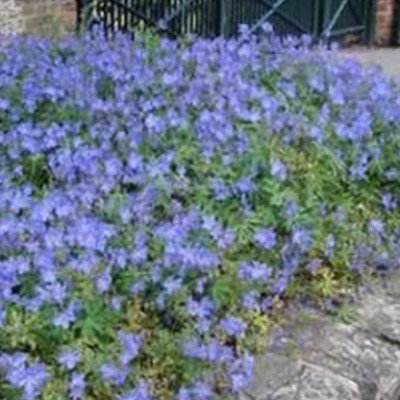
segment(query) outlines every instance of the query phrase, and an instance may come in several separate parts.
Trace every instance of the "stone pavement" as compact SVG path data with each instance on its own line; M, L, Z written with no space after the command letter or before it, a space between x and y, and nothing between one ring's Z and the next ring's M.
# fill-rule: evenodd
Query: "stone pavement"
M400 273L383 282L381 281L373 284L368 292L358 296L353 304L354 316L351 323L335 323L330 319L319 315L319 323L310 323L303 333L307 336L306 344L288 354L282 349L271 350L257 359L256 376L253 385L240 400L400 400Z
M375 48L369 49L359 48L353 49L355 50L350 49L343 52L355 57L361 62L365 64L375 64L381 66L386 73L390 76L400 81L400 48Z

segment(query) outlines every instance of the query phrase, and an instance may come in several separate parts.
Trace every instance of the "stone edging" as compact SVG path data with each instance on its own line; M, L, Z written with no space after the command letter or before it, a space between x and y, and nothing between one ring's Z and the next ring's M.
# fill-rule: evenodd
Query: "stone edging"
M354 309L358 317L350 324L334 324L326 319L316 329L314 324L308 328L309 343L294 356L287 356L276 350L271 350L257 359L254 385L239 400L400 400L400 275L396 275L385 281L385 285L381 282L373 284L368 294L359 295L354 304Z

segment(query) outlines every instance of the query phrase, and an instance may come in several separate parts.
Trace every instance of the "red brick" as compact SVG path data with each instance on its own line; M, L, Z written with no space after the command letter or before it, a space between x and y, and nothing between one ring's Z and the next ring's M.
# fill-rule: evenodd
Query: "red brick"
M376 10L376 14L375 19L376 19L375 32L375 42L382 45L385 44L389 44L392 36L393 22L395 7L395 0L377 0Z

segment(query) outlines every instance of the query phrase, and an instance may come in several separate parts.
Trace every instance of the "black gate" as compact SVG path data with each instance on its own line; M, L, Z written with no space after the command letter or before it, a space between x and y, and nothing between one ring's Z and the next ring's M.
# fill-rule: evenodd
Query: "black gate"
M373 37L375 10L375 1L367 0L342 0L338 1L332 0L325 0L323 9L324 15L321 30L321 36L325 38L340 38L348 36L352 36L359 39L363 43L368 43L372 41Z
M350 36L361 43L368 43L372 39L374 7L375 0L78 0L78 25L87 29L98 23L104 27L107 34L119 30L132 33L143 30L149 29L175 36L192 33L205 37L224 36L228 37L236 35L241 24L247 24L254 34L266 22L270 22L274 27L276 32L281 35L292 34L296 35L303 34L311 35L314 39L341 40Z

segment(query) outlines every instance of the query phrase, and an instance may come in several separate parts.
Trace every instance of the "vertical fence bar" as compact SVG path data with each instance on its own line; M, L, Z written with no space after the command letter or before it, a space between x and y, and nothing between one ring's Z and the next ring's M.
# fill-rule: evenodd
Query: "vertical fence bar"
M195 33L196 29L196 25L197 1L195 0L188 8L190 19L190 31L191 33Z
M124 13L124 26L123 30L126 32L128 32L130 31L128 23L128 19L129 15L128 10L129 4L129 0L125 0L125 7L123 11Z
M331 10L332 6L332 0L325 0L324 3L323 21L321 29L319 33L319 37L320 36L324 33L326 29L329 25L330 23L330 19L332 14Z
M256 2L252 2L250 3L251 7L248 8L247 15L247 19L249 25L253 20L253 17L252 17L254 13L255 3Z
M153 18L157 18L158 0L154 0L144 1L142 0L146 10L146 15L153 19Z
M234 32L232 22L232 11L235 1L236 0L232 0L228 1L225 1L225 25L224 32L226 37L228 37L232 36Z
M321 8L320 0L314 0L313 3L314 13L313 11L313 16L312 31L313 39L316 40L319 36L322 29L321 18Z
M369 46L373 43L374 38L376 18L375 19L376 13L377 0L369 0L368 3L368 7L366 11L365 19L364 24L365 22L365 26L363 38L364 42Z
M263 12L263 3L262 5L261 1L257 1L256 6L255 4L255 9L252 22L254 23L262 14Z
M205 22L206 10L206 2L207 1L203 0L201 2L201 23L200 34L201 36L205 36L206 34L206 26Z
M112 35L115 31L115 22L116 24L115 17L115 9L116 5L112 2L110 2L108 8L105 12L110 15L110 29Z
M185 7L180 14L180 30L181 34L186 34L187 32L188 21L187 20L187 7ZM184 1L185 0L179 0L179 5L181 6Z
M243 24L242 13L242 4L241 0L236 0L236 6L237 10L236 19L236 25Z
M263 14L265 7L263 3L260 2L262 1L258 1L258 7L256 9L256 13L254 17L254 22Z
M226 10L225 6L226 6L225 0L220 0L220 24L219 35L221 36L225 36L226 14Z
M164 5L165 1L166 0L157 0L156 3L157 7L156 8L156 14L154 20L158 21L159 20L162 18Z
M185 34L189 33L191 30L191 18L190 11L189 7L185 7L185 20L184 18L185 24Z
M213 19L214 13L213 11L214 3L209 0L204 0L207 2L206 27L207 25L206 32L207 37L209 37L213 35L213 26L214 22Z
M188 14L189 21L188 19L189 25L189 32L192 33L194 32L195 24L195 17L196 7L195 9L196 2L192 3L191 4L187 9L189 16Z
M151 18L156 18L157 12L157 7L158 9L157 2L159 0L152 0L144 1L142 0L146 10L146 15L150 17Z
M122 12L123 5L125 4L125 0L120 0L122 4L118 4L117 9L117 17L116 15L117 21L117 30L119 31L123 30Z
M77 8L76 17L76 32L79 33L82 29L82 10L84 5L83 4L83 0L76 0L76 10Z
M200 0L197 0L195 3L193 15L194 21L194 28L193 26L194 32L198 35L199 33L199 27L201 22L200 18L201 8L201 4Z
M243 23L242 10L242 1L240 0L235 0L236 6L236 25L241 24Z
M135 25L135 23L134 14L130 12L129 15L129 27L132 31L134 29ZM135 1L133 0L128 0L128 4L130 8L131 9L135 9Z
M101 23L103 24L103 28L104 32L106 38L108 38L107 17L106 8L107 10L108 1L106 0L104 0L102 5L99 3L97 7L98 11L98 15L100 15L100 19L102 19Z
M184 12L184 10L177 15L175 19L176 23L176 31L180 36L182 33L182 24L183 26L182 20ZM180 7L181 3L181 0L176 0L176 7Z
M169 16L172 12L172 7L173 3L172 5L173 1L172 0L168 0L168 5L167 3L168 8L167 9L164 13L164 17L162 18L165 18L165 16Z
M236 23L237 27L238 25L243 23L241 16L241 2L240 0L236 0Z
M238 28L238 22L237 17L238 13L237 12L238 4L238 0L232 0L231 5L231 10L230 15L231 21L230 19L231 30L231 34L233 31L236 35Z
M171 0L171 9L170 13L174 12L175 10L176 4L176 0ZM172 29L175 33L175 24L176 26L175 17L170 23L171 30Z
M177 32L180 36L181 32L181 13L180 13L174 18L175 28L175 32ZM177 9L180 5L180 0L175 0L175 6Z

